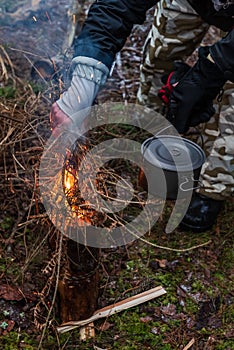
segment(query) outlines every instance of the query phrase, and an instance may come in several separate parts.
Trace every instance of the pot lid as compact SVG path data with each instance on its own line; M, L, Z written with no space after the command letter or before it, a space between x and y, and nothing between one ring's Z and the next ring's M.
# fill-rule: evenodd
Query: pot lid
M166 136L162 135L157 137L155 136L149 139L145 140L142 146L141 151L144 158L146 160L150 163L165 170L178 171L184 171L193 170L197 169L201 167L205 160L205 155L203 150L195 143L187 139L181 137L165 135Z

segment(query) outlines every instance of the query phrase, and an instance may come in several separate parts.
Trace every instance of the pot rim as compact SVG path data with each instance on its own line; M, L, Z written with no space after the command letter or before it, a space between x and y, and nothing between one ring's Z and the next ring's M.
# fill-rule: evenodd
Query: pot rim
M145 140L141 147L141 151L144 161L146 161L152 165L169 171L176 172L180 172L193 171L201 168L204 163L206 158L204 152L201 147L194 142L185 138L177 136L169 135L156 135ZM166 147L166 139L169 139L168 146ZM170 155L170 159L166 159L166 155ZM175 144L173 144L172 140L175 140ZM174 154L171 153L173 150Z

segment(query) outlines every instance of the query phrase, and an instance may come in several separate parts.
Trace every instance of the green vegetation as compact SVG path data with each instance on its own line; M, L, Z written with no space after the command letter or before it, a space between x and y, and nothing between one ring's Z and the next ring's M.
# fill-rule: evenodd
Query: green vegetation
M0 87L0 97L10 98L14 98L16 93L15 87L14 89L12 86L6 86L4 87Z

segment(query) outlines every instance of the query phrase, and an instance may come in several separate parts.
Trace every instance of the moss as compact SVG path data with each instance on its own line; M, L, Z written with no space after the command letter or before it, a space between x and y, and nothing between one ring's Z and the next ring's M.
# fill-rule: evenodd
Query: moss
M228 340L226 341L220 341L217 345L216 343L215 350L232 350L233 348L233 340Z
M190 298L186 298L185 306L184 307L184 311L190 315L196 315L196 314L198 310L198 304Z
M196 280L194 281L193 282L191 286L192 286L192 290L193 294L195 292L204 291L206 288L202 282L203 281Z
M14 276L18 276L20 274L21 270L19 265L14 263L14 258L9 257L1 257L0 255L0 272L6 272L6 270L8 274Z
M234 306L233 304L229 304L231 305L228 305L224 308L223 313L223 323L226 324L232 324L234 321Z
M4 87L0 87L0 97L10 98L14 98L16 93L16 90L11 86L6 86Z
M144 316L144 313L139 312L139 308L135 308L134 310L128 310L120 314L110 318L110 322L114 321L115 327L115 334L118 334L119 336L118 340L114 342L113 349L128 349L130 350L139 349L139 347L152 349L158 346L164 350L168 349L168 350L172 349L169 344L163 344L164 334L171 328L165 324L163 325L158 322L153 321L147 322L142 322L140 318ZM154 334L152 331L153 327L158 329L158 334Z
M4 217L2 221L0 223L0 227L4 230L8 230L12 228L14 223L14 219L12 217L8 216Z
M19 348L23 348L29 350L33 350L37 348L37 343L34 337L30 337L27 333L23 332L19 333L15 331L12 331L3 336L0 336L0 343L1 349L8 350L16 350Z

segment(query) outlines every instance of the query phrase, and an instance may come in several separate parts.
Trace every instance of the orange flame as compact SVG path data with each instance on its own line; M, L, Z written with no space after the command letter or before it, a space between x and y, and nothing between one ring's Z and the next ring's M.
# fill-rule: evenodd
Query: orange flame
M66 156L67 158L65 164L63 176L63 180L64 192L67 198L67 205L69 205L71 209L73 218L76 217L77 221L76 222L78 226L83 226L84 223L90 225L97 222L97 219L99 222L104 220L101 216L97 216L96 211L91 208L90 202L79 197L80 195L78 179L79 177L78 168L77 164L79 163L79 158L76 162L76 155L72 154L70 150L67 150ZM82 145L82 149L83 151L87 149L87 145ZM80 157L81 152L81 148L79 151L79 155Z
M70 190L74 188L75 184L76 181L74 176L70 169L67 170L66 168L64 171L64 185L66 193L70 192Z

